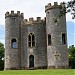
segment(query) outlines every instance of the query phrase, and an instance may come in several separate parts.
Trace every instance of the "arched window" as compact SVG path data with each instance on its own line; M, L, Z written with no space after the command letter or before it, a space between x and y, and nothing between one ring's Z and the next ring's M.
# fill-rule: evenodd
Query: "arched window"
M17 48L17 43L16 39L12 39L11 42L12 49L13 48Z
M51 34L48 34L48 45L51 45Z
M63 33L62 36L62 44L66 44L65 33Z
M28 46L30 47L34 47L35 45L35 38L34 34L30 33L28 37Z

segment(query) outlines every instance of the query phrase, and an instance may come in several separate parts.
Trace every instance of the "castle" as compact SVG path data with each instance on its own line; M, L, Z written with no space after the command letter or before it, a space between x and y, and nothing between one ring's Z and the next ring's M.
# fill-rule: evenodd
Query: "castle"
M68 68L68 58L67 41L66 24L66 16L64 15L56 20L56 21L54 20L59 14L61 10L65 7L61 2L59 6L57 2L54 2L54 5L51 5L51 3L47 3L49 4L45 6L46 18L45 18L41 20L41 17L37 17L37 20L32 19L34 18L29 18L29 22L27 19L24 19L24 14L19 11L16 12L18 13L14 13L14 11L11 11L11 13L7 12L5 14L5 64L4 68L5 70L18 69L36 69L40 68L38 69L51 68Z

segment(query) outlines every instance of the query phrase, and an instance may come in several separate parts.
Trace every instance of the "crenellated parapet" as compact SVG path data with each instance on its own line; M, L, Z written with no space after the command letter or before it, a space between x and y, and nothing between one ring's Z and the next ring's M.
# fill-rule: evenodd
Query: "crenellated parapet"
M19 12L21 11L17 11L17 13L13 13L15 12L13 11L12 10L10 14L8 11L5 13L5 18L8 17L16 17L14 16L18 17L18 16L23 18L24 16L24 14L22 13Z
M42 17L37 17L35 21L33 17L31 19L30 17L28 21L28 19L24 19L22 23L26 24L30 24L33 25L31 24L43 23L43 25L46 21L46 18L42 19L40 18Z
M24 14L19 11L18 11L15 13L14 11L8 12L5 13L5 50L4 69L7 70L15 70L32 69L36 69L57 68L55 69L64 68L68 68L68 58L67 41L66 24L66 15L62 16L63 12L64 8L65 10L65 5L62 3L58 4L57 2L54 2L54 4L48 3L45 7L46 17L42 19L40 18L42 17L38 17L35 19L32 17L28 19L24 18Z
M53 9L60 8L60 9L65 7L66 6L62 3L61 2L59 6L58 3L59 2L54 2L54 5L53 5L50 3L48 3L45 7L45 12L50 9Z

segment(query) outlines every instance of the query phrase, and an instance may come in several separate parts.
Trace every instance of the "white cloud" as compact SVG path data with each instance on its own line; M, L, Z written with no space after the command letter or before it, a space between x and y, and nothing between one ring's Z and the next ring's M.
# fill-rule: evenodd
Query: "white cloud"
M62 0L0 0L0 24L5 24L5 12L8 11L14 10L15 11L19 10L20 11L24 13L25 14L25 18L34 17L34 18L38 16L43 17L45 16L45 12L44 8L46 4L51 3L53 4L53 2L59 2L59 3L64 1ZM69 0L64 0L67 1ZM66 18L69 19L71 18Z
M39 16L43 18L45 15L45 5L49 4L47 3L52 3L53 5L53 2L59 2L59 3L64 1L62 0L0 0L0 26L3 25L5 25L5 12L7 11L11 12L9 11L14 10L15 12L19 10L20 11L24 13L25 14L25 18L34 17L34 18ZM67 14L67 21L74 21L75 23L75 21L71 19L71 15L69 14ZM4 39L0 39L1 42L4 43L5 43ZM63 0L67 2L68 1L70 0ZM0 33L0 35L1 35L1 34Z
M75 19L72 19L72 17L71 13L67 13L66 15L66 19L67 21L71 21L75 23Z
M5 40L3 39L4 40L0 40L0 42L4 44L5 46Z

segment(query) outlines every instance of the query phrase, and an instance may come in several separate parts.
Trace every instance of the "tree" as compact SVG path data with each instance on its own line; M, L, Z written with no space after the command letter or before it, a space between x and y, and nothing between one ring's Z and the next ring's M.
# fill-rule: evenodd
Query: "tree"
M65 3L66 9L66 13L69 12L71 12L72 16L72 20L73 19L75 18L75 0L70 0L72 1L67 1L69 2Z
M70 45L68 49L69 55L69 67L73 69L75 69L75 48L73 44L71 47Z
M64 4L63 8L61 7L60 6L61 11L60 9L60 13L55 19L55 21L59 18L66 14L67 13L71 13L72 17L72 19L75 19L75 0L70 0L72 1L68 1L66 4L66 2L62 2L63 6Z
M4 55L4 49L5 51L4 46L0 41L0 70L3 70L4 68L4 59L3 61Z

